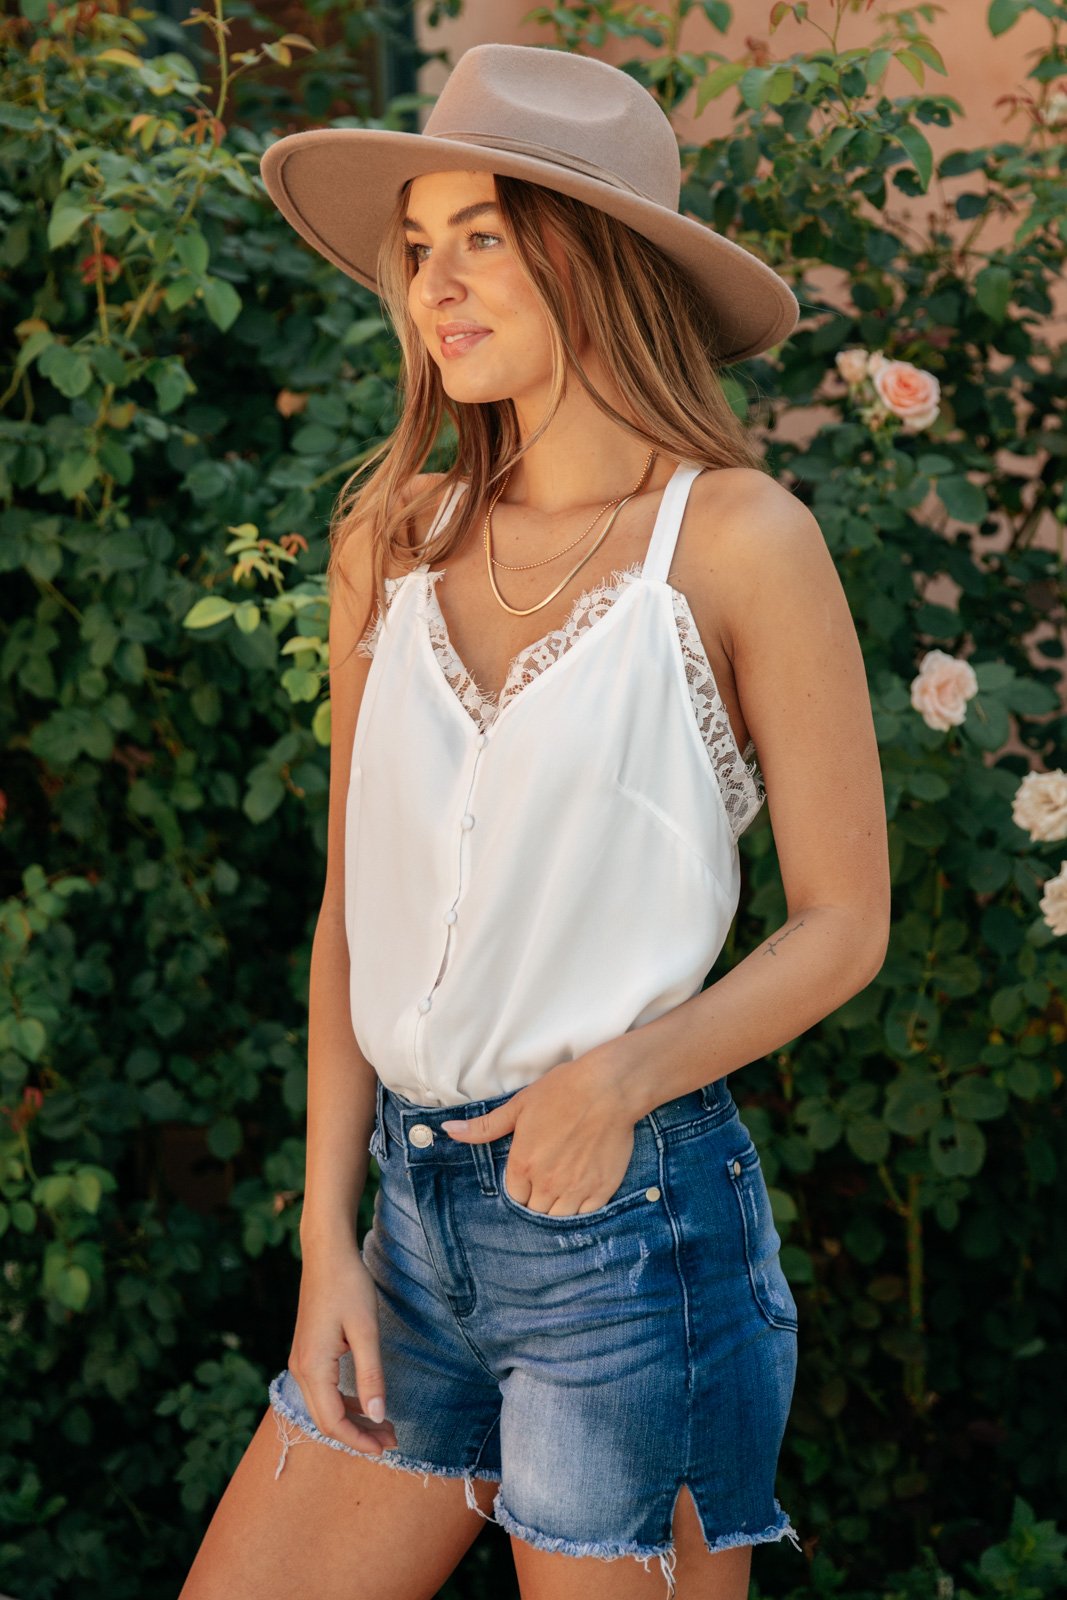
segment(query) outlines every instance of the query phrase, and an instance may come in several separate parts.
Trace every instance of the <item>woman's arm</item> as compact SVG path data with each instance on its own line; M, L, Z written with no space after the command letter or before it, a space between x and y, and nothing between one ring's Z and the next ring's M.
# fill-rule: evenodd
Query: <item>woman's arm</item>
M605 1065L636 1119L658 1104L712 1081L792 1041L871 982L884 961L889 936L890 884L884 792L863 656L843 588L817 521L797 498L771 478L746 470L732 512L717 517L714 571L716 602L744 716L758 752L788 908L787 918L755 950L708 989L605 1047Z
M331 595L329 645L331 712L330 786L325 884L312 947L309 989L307 1146L305 1195L300 1225L301 1245L355 1243L358 1205L368 1174L368 1146L374 1117L376 1074L358 1047L352 1028L349 991L350 970L345 921L344 868L344 828L354 733L371 660L353 652L373 605L369 533L357 526L341 550L342 575L335 578Z
M376 1074L356 1043L350 1011L350 964L345 917L345 828L353 739L372 660L354 652L375 608L370 531L358 525L343 544L331 593L329 648L331 695L331 751L326 880L314 937L310 972L306 1184L300 1227L303 1266L299 1304L288 1366L304 1394L310 1416L322 1434L375 1456L396 1445L395 1429L385 1417L387 1399L381 1353L376 1286L358 1251L357 1216L368 1168L368 1148L375 1110ZM347 1351L353 1358L357 1399L340 1390L340 1360ZM386 561L385 576L394 575L392 562Z

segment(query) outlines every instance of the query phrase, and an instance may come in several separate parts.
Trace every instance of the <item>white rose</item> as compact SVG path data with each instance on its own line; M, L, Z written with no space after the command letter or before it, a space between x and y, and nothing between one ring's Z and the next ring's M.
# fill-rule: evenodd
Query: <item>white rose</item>
M935 649L926 653L920 665L920 671L911 683L911 705L920 712L927 725L939 732L964 722L967 700L977 693L978 685L974 669L964 660Z
M1056 876L1046 881L1039 905L1046 922L1054 933L1061 936L1067 934L1067 861Z
M855 387L864 380L868 372L868 353L864 347L851 347L836 353L835 360L839 373L849 387Z
M1017 789L1012 803L1012 817L1017 826L1028 832L1034 841L1047 842L1067 838L1067 773L1060 769L1045 772L1033 771L1024 776Z
M1057 89L1050 94L1045 106L1044 120L1047 126L1055 126L1067 121L1067 92L1061 89Z

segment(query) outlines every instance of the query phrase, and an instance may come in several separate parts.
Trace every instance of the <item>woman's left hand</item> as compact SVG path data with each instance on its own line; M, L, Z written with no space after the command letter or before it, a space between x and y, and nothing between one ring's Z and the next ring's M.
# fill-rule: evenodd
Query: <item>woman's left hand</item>
M604 1058L588 1054L552 1068L490 1112L467 1119L445 1121L439 1126L459 1143L487 1143L512 1131L513 1135L503 1179L508 1195L526 1208L549 1215L572 1215L596 1210L610 1201L620 1186L633 1154L634 1124L613 1087Z

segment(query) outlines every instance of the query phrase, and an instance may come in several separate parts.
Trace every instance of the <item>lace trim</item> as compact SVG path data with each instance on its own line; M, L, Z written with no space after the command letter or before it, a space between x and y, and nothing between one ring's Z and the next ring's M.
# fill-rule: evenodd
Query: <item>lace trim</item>
M421 576L426 587L426 613L431 645L451 690L482 732L488 730L506 704L570 648L577 638L607 612L627 583L642 577L641 562L614 570L578 597L564 623L518 653L511 662L498 700L484 690L454 650L435 590L445 571L420 566L402 577L385 579L387 609L406 576ZM683 592L672 588L672 604L690 697L700 734L711 759L734 840L744 831L765 800L766 790L751 738L742 752L738 750L726 710L688 602ZM356 648L360 654L373 655L384 620L379 612Z

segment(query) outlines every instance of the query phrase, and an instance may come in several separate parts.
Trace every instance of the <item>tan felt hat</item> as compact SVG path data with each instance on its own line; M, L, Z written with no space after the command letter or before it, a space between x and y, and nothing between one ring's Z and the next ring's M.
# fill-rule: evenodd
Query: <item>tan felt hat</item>
M737 361L769 349L791 333L800 314L795 295L777 273L751 253L700 222L679 214L680 160L674 129L653 96L628 74L597 59L541 47L483 43L460 56L421 133L365 128L317 128L281 137L266 149L261 161L262 179L274 204L305 240L346 274L375 289L378 247L404 181L439 170L479 170L520 178L577 198L610 214L656 244L689 275L715 311L720 361Z

